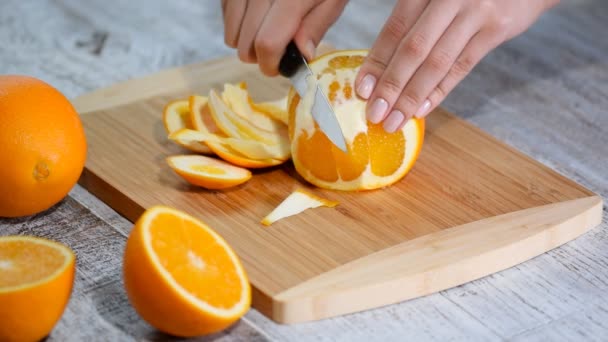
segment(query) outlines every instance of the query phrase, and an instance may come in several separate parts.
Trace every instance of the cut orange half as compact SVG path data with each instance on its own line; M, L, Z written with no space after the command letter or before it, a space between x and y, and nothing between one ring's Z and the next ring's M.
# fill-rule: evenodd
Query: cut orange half
M69 248L59 243L37 237L19 236L0 237L0 341L35 341L40 340L49 334L60 318L68 302L73 286L75 267L75 256Z
M163 121L165 129L169 135L170 134L178 130L186 128L193 129L190 107L190 104L188 100L175 100L166 105L163 112ZM211 149L206 144L194 141L187 142L176 140L176 143L189 150L204 154L212 154Z
M210 157L194 155L181 155L168 157L167 161L169 165L175 172L189 183L209 189L223 189L233 187L241 184L249 180L252 175L250 171Z
M166 333L182 337L191 337L218 332L230 326L246 313L251 303L251 291L246 273L237 255L224 239L206 224L183 212L164 206L156 206L147 210L137 221L128 239L124 256L124 283L129 300L141 317L153 326Z
M339 203L335 201L331 201L317 196L301 189L298 189L291 194L270 213L266 217L262 219L261 223L267 227L277 221L290 216L296 215L308 209L317 208L323 206L330 207L332 208L338 205Z

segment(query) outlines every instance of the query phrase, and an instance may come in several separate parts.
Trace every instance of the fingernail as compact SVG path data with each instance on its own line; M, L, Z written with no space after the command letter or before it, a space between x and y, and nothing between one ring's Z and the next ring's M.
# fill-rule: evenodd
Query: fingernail
M306 48L307 57L310 59L314 58L316 49L316 47L313 41L311 40L310 40L306 43L305 50Z
M415 115L416 118L420 118L425 116L429 110L431 106L431 104L430 100L427 99L423 104L418 110Z
M395 132L401 125L403 122L405 118L404 114L401 111L397 110L393 110L384 122L383 127L386 132L391 133Z
M367 115L369 121L375 124L379 123L383 118L386 111L388 107L388 105L387 101L381 98L377 98L372 104L370 108L369 107Z
M358 95L362 98L364 99L368 99L372 92L376 82L376 78L372 75L368 74L364 76L356 90Z

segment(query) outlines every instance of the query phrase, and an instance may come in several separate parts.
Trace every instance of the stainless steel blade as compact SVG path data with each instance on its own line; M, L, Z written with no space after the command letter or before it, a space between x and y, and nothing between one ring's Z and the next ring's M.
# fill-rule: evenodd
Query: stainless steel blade
M315 92L314 101L312 109L312 115L322 131L330 140L330 141L344 152L347 152L347 148L344 136L335 114L327 98L318 85L316 85ZM291 82L301 98L305 97L307 90L307 77L313 75L313 74L305 60L303 64L291 78Z

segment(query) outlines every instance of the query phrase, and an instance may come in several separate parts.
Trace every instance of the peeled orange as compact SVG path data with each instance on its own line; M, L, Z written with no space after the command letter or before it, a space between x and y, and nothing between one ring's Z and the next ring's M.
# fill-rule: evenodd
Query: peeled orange
M157 206L149 209L139 218L129 236L124 256L124 281L129 300L143 319L158 329L169 334L182 337L190 337L218 332L236 322L249 309L251 301L251 292L246 273L237 255L223 238L202 222L183 212L164 206Z
M69 248L61 244L41 238L22 236L6 236L0 238L0 341L8 342L17 341L37 341L49 334L60 318L68 302L72 289L75 270L75 256Z
M0 188L3 194L0 198L0 217L14 217L30 215L46 210L65 197L77 181L84 167L87 147L84 130L78 114L66 97L53 87L37 79L25 76L3 75L0 79L0 166Z
M412 119L400 130L391 134L385 132L380 124L373 124L368 122L365 115L366 101L356 96L354 89L355 77L367 53L365 50L333 51L308 63L314 75L314 80L309 80L309 90L313 90L316 81L330 101L346 139L348 149L347 154L334 146L314 121L311 115L312 101L314 97L313 91L308 91L307 96L303 99L291 88L288 97L289 128L291 141L292 159L298 173L310 183L323 188L348 191L380 188L394 183L402 178L411 170L420 152L424 138L424 119Z

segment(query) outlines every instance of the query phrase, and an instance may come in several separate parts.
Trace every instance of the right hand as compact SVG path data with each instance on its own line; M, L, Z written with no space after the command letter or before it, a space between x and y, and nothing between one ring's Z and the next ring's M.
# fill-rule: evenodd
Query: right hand
M329 28L338 18L342 12L348 0L222 0L222 7L224 22L224 33L225 43L229 46L238 49L238 56L243 62L252 63L258 63L261 70L265 75L274 76L278 75L278 65L287 45L293 39L307 61L314 57L315 49Z

